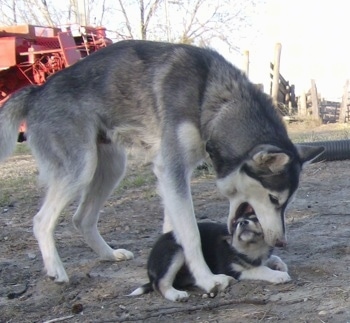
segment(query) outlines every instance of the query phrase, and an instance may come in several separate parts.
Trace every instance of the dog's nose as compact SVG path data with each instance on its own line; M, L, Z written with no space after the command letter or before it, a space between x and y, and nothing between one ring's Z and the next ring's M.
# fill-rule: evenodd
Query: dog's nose
M241 221L240 224L242 226L246 226L250 223L249 222L248 220L243 220L245 221Z

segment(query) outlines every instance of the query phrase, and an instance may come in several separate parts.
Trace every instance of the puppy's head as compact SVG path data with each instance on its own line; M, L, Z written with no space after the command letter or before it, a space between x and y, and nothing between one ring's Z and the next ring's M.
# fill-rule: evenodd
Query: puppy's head
M263 229L254 211L251 207L246 207L246 211L240 216L233 220L231 224L231 230L232 234L231 245L235 250L251 259L262 259L267 257L271 253L272 249L266 242L264 238L264 234Z
M264 241L264 237L263 230L261 226L255 213L254 213L252 209L249 212L244 214L240 217L236 219L232 223L232 242L233 246L238 245L236 244L242 245L246 245L254 243L258 243Z

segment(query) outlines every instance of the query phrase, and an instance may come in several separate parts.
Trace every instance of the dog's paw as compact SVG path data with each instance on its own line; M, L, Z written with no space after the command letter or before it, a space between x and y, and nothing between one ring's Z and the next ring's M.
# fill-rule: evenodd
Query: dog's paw
M47 276L51 279L56 283L59 284L68 283L69 281L68 275L67 274L65 270L64 269L62 270L47 270Z
M69 282L69 279L67 274L60 260L61 259L54 259L54 261L49 263L45 257L44 259L46 275L52 280L56 283L60 284L61 283L65 283Z
M210 297L215 297L218 292L221 291L225 290L229 285L233 278L229 276L221 274L217 275L212 275L206 279L201 282L202 281L197 281L196 284L199 287L205 290L208 294L212 295L214 295Z
M133 259L134 257L133 253L125 249L115 249L117 250L113 250L113 254L116 261L120 261Z
M291 278L287 272L279 271L274 271L273 276L270 277L270 282L276 284L280 284L285 283L291 281Z
M181 291L174 288L173 288L166 290L163 294L163 296L167 299L171 301L175 301L179 302L180 301L184 301L188 299L189 295L186 291Z
M272 269L275 270L283 272L288 272L288 268L286 264L284 263L280 257L273 255L267 260L266 265L267 266Z

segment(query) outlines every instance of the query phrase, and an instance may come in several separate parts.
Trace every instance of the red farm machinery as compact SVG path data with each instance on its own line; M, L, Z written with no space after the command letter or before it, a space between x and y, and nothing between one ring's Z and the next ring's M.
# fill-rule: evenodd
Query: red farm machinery
M61 28L47 27L28 25L23 25L0 27L0 107L8 98L15 91L27 85L32 84L42 85L49 76L75 63L86 56L112 43L112 41L106 37L106 29L102 27L82 27L76 24L72 24ZM25 124L19 130L19 141L25 140Z

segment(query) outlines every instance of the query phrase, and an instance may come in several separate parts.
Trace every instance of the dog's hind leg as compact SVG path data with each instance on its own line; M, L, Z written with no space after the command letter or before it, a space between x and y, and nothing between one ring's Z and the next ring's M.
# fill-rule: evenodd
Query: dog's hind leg
M82 234L87 243L99 256L103 260L123 260L132 259L133 255L130 251L123 249L119 249L113 250L105 241L100 234L97 227L99 212L105 201L119 182L124 176L126 161L126 155L124 150L116 145L109 144L99 144L97 148L97 166L92 180L83 193L80 202L78 209L73 218L74 225Z
M172 262L164 276L156 283L157 288L162 295L167 299L173 301L180 301L185 299L189 297L188 293L185 291L181 291L174 288L173 285L176 276L178 272L185 263L185 258L182 250L180 250L173 256Z
M65 187L62 183L55 183L55 185L51 185L48 190L45 200L41 208L34 218L33 227L34 234L38 242L42 256L47 275L52 278L57 282L68 282L68 277L62 263L56 248L54 238L54 230L56 226L57 220L62 210L71 199L66 192Z

